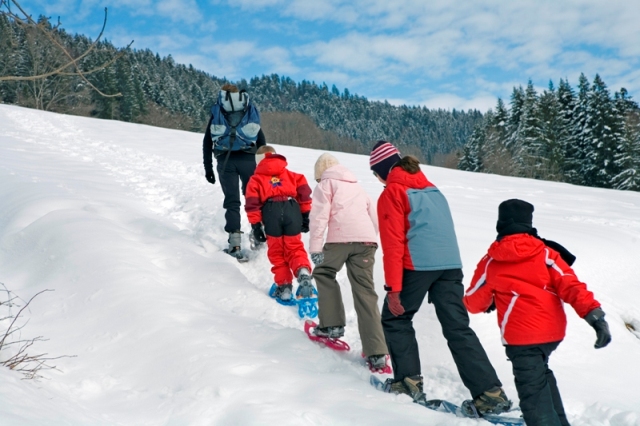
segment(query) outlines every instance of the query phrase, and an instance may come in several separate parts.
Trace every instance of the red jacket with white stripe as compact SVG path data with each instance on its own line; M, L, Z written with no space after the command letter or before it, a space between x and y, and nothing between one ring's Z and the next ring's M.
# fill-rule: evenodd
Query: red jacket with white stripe
M262 206L270 199L284 199L288 198L295 199L300 206L301 213L308 213L311 209L311 190L304 175L289 171L285 157L279 154L271 153L266 153L264 159L258 163L254 174L250 179L247 185L245 197L245 209L250 223L254 224L262 222Z
M573 270L565 263L557 252L548 247L540 240L527 234L513 234L493 243L477 267L470 286L467 290L463 300L469 312L478 313L486 311L495 300L498 319L504 345L526 345L548 343L564 340L566 327L566 318L562 302L569 303L580 317L584 318L590 311L600 306L584 283L578 280Z

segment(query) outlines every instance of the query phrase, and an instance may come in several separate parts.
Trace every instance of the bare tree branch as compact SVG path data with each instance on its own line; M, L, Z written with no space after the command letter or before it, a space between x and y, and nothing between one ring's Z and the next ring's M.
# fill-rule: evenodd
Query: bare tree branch
M59 41L54 35L61 25L60 21L54 26L50 28L46 25L49 21L36 22L21 6L16 0L0 0L0 15L5 15L11 20L24 27L29 28L36 28L46 36L52 44L58 48L69 59L64 64L51 71L30 76L0 76L0 81L33 81L45 79L54 76L76 76L81 78L86 84L103 97L121 97L122 93L109 94L105 94L87 79L85 75L103 70L114 63L124 55L126 51L133 43L133 40L112 59L89 71L83 71L77 62L89 55L95 48L98 44L104 33L107 22L107 10L106 6L103 24L100 33L94 42L79 56L75 58ZM21 16L11 10L11 3L21 12ZM72 67L76 70L72 72L65 71Z
M53 290L46 289L37 293L29 299L29 300L18 312L14 317L11 323L7 329L4 335L0 341L0 350L1 350L7 337L11 334L15 323L18 319L22 312L27 308L34 298L43 293L48 292Z
M54 365L50 365L50 361L75 356L66 356L51 357L46 353L41 353L34 355L28 353L35 343L46 341L42 336L34 337L36 338L7 341L8 337L23 329L26 323L20 326L16 326L16 322L34 299L39 295L45 292L52 291L47 289L39 292L29 299L19 310L15 315L10 314L0 319L0 322L8 319L12 320L0 341L0 351L10 347L14 348L13 353L8 359L0 361L0 364L12 370L22 373L25 379L37 379L43 377L39 374L42 370L57 369ZM16 306L13 302L17 297L11 293L2 282L0 285L7 294L7 301L0 301L0 307L10 308Z

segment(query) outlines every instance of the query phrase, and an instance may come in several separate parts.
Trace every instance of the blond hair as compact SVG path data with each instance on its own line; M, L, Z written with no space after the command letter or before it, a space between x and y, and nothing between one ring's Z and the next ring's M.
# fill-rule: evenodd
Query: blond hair
M276 153L275 148L269 145L264 145L260 147L259 147L256 153L256 155L270 153Z
M256 164L260 163L265 157L267 153L271 153L275 154L276 152L274 148L272 146L268 145L264 145L260 147L257 149L255 157L256 157Z

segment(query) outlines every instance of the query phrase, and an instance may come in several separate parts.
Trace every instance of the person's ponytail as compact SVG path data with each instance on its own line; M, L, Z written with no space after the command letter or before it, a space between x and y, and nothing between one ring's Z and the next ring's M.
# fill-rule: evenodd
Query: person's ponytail
M415 157L411 155L407 155L400 160L395 166L401 168L405 171L411 174L417 174L420 170L420 164L419 160Z

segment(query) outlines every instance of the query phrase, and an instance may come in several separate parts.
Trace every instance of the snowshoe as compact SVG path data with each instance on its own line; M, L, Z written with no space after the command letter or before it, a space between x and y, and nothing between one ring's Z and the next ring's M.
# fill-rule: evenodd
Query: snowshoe
M524 426L525 424L522 417L511 417L494 414L483 414L478 413L472 401L470 400L463 402L462 407L448 401L436 399L428 400L426 398L413 398L416 403L432 410L444 413L450 413L459 418L465 417L478 419L481 418L493 424L505 426ZM413 397L410 392L405 381L395 381L392 379L388 379L384 382L375 375L370 375L370 383L377 389L384 392L397 394L404 393ZM469 404L474 407L468 407ZM512 414L515 410L510 411Z
M298 313L301 318L307 317L314 318L318 316L317 293L317 289L313 286L311 277L306 269L303 269L298 275L298 279L299 285L296 291L296 297L298 301Z
M292 293L292 285L290 284L278 285L274 283L269 291L269 296L275 299L279 303L286 306L296 306L297 302Z
M366 358L366 363L369 368L371 372L375 373L384 374L392 374L393 371L391 366L389 363L391 357L387 354L383 354L379 355L372 355ZM364 358L365 356L363 353L362 355Z
M313 288L312 297L305 298L300 296L300 286L296 292L297 303L298 305L298 313L300 318L306 318L304 317L312 318L316 318L318 314L317 292L315 288Z
M350 347L347 343L343 341L338 338L322 337L314 333L317 327L316 323L310 320L306 320L305 323L304 330L310 340L318 342L331 349L338 351L349 351Z

